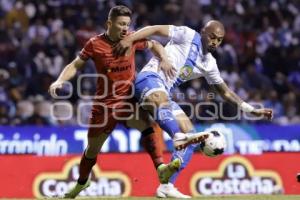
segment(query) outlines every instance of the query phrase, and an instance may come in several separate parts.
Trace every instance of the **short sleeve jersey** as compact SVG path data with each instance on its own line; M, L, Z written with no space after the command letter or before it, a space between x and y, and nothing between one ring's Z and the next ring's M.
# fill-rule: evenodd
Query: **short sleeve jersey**
M114 107L126 99L128 99L132 91L133 82L135 78L135 50L141 50L147 48L147 40L141 40L134 43L132 48L130 52L123 56L119 57L115 57L112 53L113 47L112 49L113 44L105 34L101 34L93 37L86 43L84 47L79 54L79 56L82 60L86 60L91 59L94 61L97 73L97 78L96 97L97 101L103 103L109 107Z
M176 69L177 73L175 77L167 79L164 74L164 73L160 71L158 72L159 61L156 57L152 57L146 66L141 71L151 71L159 74L164 81L167 88L171 89L189 80L194 79L200 77L205 77L205 78L209 84L219 84L223 82L215 59L211 53L203 54L202 49L201 35L195 31L185 26L177 26L169 25L169 36L170 40L165 47L169 60Z

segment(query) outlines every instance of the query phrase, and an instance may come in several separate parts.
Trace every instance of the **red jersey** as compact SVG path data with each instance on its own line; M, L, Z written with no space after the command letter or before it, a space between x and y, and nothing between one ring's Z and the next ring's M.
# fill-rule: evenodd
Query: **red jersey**
M109 40L105 34L101 34L93 37L85 44L84 48L80 51L79 57L83 60L88 60L90 57L94 62L96 67L97 73L104 76L98 78L97 83L97 88L96 95L101 97L98 101L106 105L111 108L124 101L124 99L130 95L135 77L135 50L141 50L147 48L147 40L141 40L134 43L131 50L129 55L122 56L117 58L113 56L112 51L112 47L113 43ZM103 77L107 78L105 81Z

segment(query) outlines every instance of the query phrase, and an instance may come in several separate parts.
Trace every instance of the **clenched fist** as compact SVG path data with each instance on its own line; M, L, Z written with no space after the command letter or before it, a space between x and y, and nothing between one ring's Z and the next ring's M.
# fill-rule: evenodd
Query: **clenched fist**
M250 113L258 117L263 117L267 119L267 120L271 120L273 117L273 110L268 108L265 108L261 109L255 109Z
M64 81L60 81L58 80L54 82L50 85L50 86L48 91L50 95L54 98L57 98L58 96L56 93L57 88L58 89L61 89L63 86Z

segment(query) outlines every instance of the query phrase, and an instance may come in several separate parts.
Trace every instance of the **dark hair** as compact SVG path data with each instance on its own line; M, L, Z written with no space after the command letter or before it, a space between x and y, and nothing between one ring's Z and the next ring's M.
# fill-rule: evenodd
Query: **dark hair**
M116 6L110 9L108 17L108 19L113 20L119 16L126 16L131 17L132 13L130 9L128 7L120 5L121 6Z

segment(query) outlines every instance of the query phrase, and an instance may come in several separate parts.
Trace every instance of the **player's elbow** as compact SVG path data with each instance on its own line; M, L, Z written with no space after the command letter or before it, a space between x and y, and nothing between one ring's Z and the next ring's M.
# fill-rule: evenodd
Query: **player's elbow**
M68 65L71 69L72 68L76 70L78 70L82 69L83 65L84 67L85 62L86 61L82 60L78 57L77 58L72 61L74 62L72 62Z

